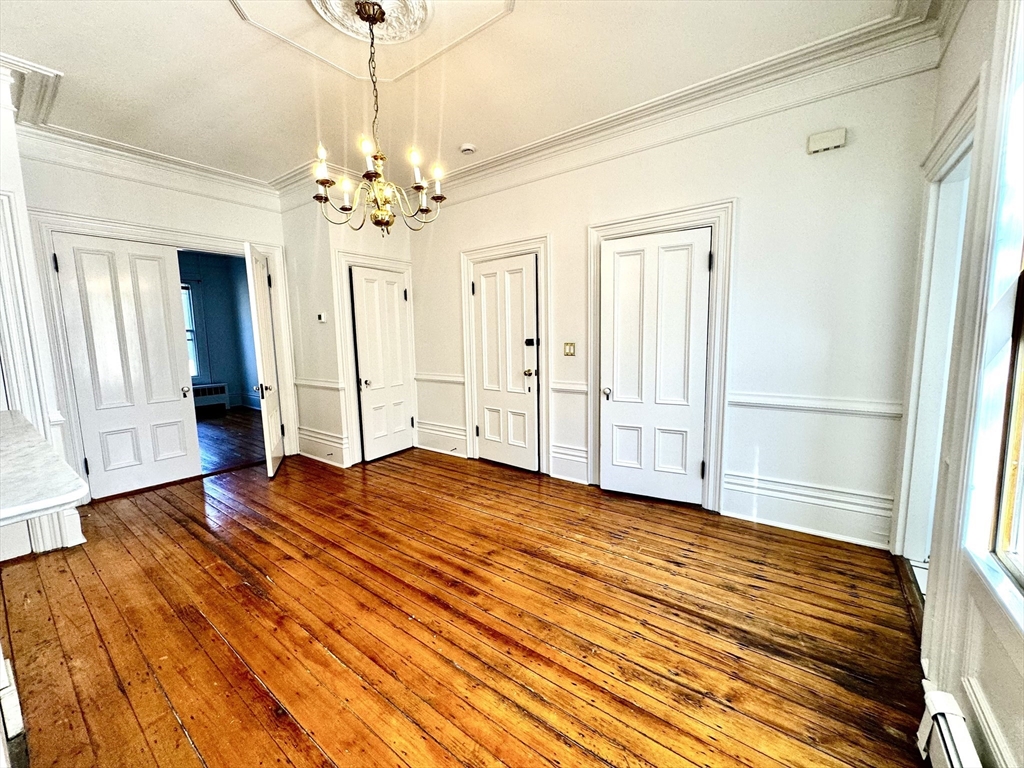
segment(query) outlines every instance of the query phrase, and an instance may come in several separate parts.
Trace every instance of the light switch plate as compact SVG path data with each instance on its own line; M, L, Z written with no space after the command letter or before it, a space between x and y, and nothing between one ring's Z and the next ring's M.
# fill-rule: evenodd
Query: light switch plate
M565 342L563 346L564 350L564 356L576 356L575 346L575 342Z

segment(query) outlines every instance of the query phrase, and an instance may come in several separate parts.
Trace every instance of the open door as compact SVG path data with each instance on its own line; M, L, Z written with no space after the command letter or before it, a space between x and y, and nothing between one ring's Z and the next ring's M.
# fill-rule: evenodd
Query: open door
M201 471L176 250L165 246L75 234L55 233L53 244L85 457L84 468L93 498L102 498L199 475Z
M272 297L273 286L270 272L269 255L250 243L245 243L245 256L258 377L260 383L253 388L260 394L264 441L267 459L268 476L274 476L284 456L284 430L282 418L274 335Z

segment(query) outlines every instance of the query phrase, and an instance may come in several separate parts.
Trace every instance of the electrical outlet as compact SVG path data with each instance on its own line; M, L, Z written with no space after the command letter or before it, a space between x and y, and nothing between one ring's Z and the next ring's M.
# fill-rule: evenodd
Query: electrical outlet
M565 342L563 346L564 346L564 356L576 356L575 342Z

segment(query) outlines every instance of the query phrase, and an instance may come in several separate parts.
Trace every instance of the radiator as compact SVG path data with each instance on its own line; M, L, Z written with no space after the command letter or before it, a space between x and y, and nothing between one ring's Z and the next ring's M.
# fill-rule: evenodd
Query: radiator
M918 746L922 756L932 768L982 768L981 760L974 746L962 713L952 694L935 690L927 690L931 685L926 681L926 691L925 697L926 709L918 733Z
M230 408L230 404L227 385L223 383L214 383L212 384L200 385L193 388L194 403L196 407L222 404L226 408Z

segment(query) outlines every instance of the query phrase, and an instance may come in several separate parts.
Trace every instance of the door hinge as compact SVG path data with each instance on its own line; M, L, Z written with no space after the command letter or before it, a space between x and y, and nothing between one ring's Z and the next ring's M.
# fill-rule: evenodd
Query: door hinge
M713 267L713 252L709 250L708 261L708 267L709 271L711 271Z
M59 272L59 265L58 258L56 253L53 253L53 265L55 272Z
M414 417L410 417L410 423L412 427L415 427L415 421Z
M480 433L479 430L479 426L476 426L475 429L475 435L478 437Z
M471 294L474 295L475 295L475 281L472 281L471 284Z
M272 279L270 274L267 275L268 288L272 288Z
M701 466L700 475L701 479L705 479L706 467L706 462L702 459Z
M408 301L408 289L403 289L403 296L405 301Z
M281 435L284 436L285 434L285 426L283 423L280 425Z
M84 470L87 477L90 473L89 467L89 463L87 458L86 456L83 460L84 464Z

